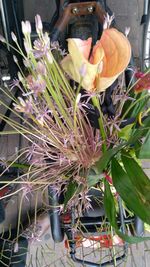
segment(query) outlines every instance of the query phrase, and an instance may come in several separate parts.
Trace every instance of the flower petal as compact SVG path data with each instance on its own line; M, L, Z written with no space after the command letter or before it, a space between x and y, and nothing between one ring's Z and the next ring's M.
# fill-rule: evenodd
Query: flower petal
M87 60L87 56L89 56L89 42L88 44L90 37L87 41L88 45L86 45L86 41L84 41L77 39L70 39L72 38L68 39L68 45L69 55L68 55L63 59L61 63L64 70L69 76L77 82L80 83L81 81L81 75L80 71L84 64L86 67L86 73L84 77L82 77L82 87L86 89L88 91L93 91L95 83L95 78L99 70L99 65L103 58L104 54L103 48L99 56L99 60L95 63L97 64L92 64ZM87 49L87 51L84 50Z
M138 77L138 74L139 74L139 78L140 76L140 74L141 74L141 77L137 82L134 87L135 92L138 93L139 93L145 90L150 90L150 72L146 73L147 74L143 73L138 73L137 75L136 73L136 77Z
M86 59L88 60L90 53L92 42L92 38L88 38L87 40L82 40L78 38L75 38L73 39L77 46L79 50L85 58Z
M101 73L99 75L96 80L96 86L98 91L103 91L113 83L116 79L125 69L127 67L131 57L131 48L130 44L128 40L122 33L117 30L113 28L109 29L104 30L101 38L94 47L93 50L93 60L92 58L93 63L96 62L98 51L102 49L103 48L105 56L103 58L103 69Z

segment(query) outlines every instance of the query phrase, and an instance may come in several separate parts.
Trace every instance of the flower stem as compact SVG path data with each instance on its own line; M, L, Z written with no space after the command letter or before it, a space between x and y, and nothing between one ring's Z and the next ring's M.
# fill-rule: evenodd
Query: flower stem
M103 153L106 152L107 148L106 145L105 141L106 143L106 134L103 123L103 118L102 120L103 115L101 109L98 98L95 96L91 98L93 99L92 100L94 107L96 107L99 111L100 115L98 119L99 127L102 139L104 142L102 145L102 149Z

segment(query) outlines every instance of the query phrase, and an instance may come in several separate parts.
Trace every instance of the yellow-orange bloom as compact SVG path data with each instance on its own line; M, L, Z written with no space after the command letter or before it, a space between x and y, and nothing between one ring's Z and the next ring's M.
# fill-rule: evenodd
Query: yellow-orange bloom
M77 82L81 84L83 88L90 92L101 92L108 88L125 69L128 65L131 55L131 47L129 42L127 38L120 32L116 29L113 28L109 29L105 29L100 39L93 48L91 55L90 54L92 42L91 37L84 41L77 38L72 38L68 39L68 49L69 53L62 61L62 67L67 74L73 79ZM81 77L81 71L84 65L85 72L84 77Z

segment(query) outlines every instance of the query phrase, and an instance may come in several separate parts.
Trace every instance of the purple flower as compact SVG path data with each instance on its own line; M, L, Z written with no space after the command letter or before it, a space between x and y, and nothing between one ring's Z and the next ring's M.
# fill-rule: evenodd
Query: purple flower
M22 112L26 114L32 114L33 112L32 103L32 99L30 96L29 99L24 100L23 98L19 97L18 96L19 104L13 103L14 107L14 109L18 112Z
M37 96L41 93L45 91L44 90L46 89L46 83L44 79L43 79L41 75L38 75L36 78L36 79L31 75L30 74L27 78L27 82L29 89L33 92L35 96Z
M44 64L45 63L43 63L39 61L37 64L36 71L40 74L45 76L46 74L46 68Z
M20 83L19 79L15 79L17 78L13 79L13 80L9 85L11 90L13 90L13 88L18 87L21 91L23 94L24 92L20 84Z
M51 50L56 50L61 53L59 54L64 57L67 53L65 49L62 50L60 46L58 41L53 41L55 42L51 42Z
M35 57L36 59L37 57L37 59L42 57L45 56L47 57L50 52L51 54L50 47L50 41L49 37L47 33L46 32L43 36L43 39L42 40L40 39L35 40L34 43L34 49L33 53Z

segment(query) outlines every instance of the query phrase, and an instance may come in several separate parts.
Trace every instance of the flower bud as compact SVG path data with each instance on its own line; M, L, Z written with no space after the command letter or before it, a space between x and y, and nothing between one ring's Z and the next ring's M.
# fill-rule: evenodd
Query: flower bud
M35 21L36 29L37 33L38 33L42 32L43 28L42 20L41 19L40 15L37 14L35 17Z
M28 31L29 35L31 32L31 25L30 20L29 22L27 19L26 24Z
M16 64L18 63L18 60L16 56L14 55L13 54L13 59Z
M24 47L26 51L27 55L28 54L31 52L31 48L27 40L25 38L24 41Z
M22 21L21 23L22 27L22 31L24 35L32 33L31 32L31 25L29 21L24 21L26 22Z
M110 28L111 25L113 20L114 20L115 17L114 14L111 16L107 13L105 17L104 24L103 23L103 28L104 30Z
M17 75L20 82L23 82L24 78L23 80L23 77L19 71Z
M130 31L130 27L125 27L125 36L127 37L129 35Z
M81 97L81 93L79 93L76 98L76 104L77 106L80 101Z
M19 245L17 241L14 245L14 253L17 253L19 250Z
M48 52L46 55L49 63L52 64L53 62L53 57L51 52Z
M15 34L13 33L15 32L11 32L11 36L13 41L16 42L17 42L17 38Z

